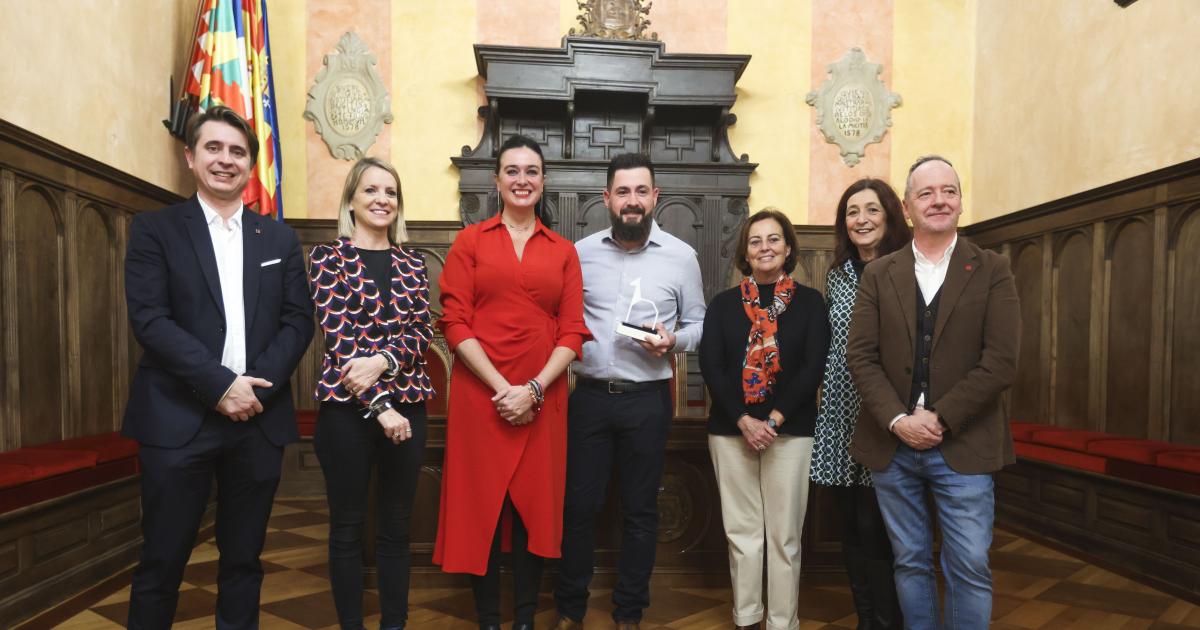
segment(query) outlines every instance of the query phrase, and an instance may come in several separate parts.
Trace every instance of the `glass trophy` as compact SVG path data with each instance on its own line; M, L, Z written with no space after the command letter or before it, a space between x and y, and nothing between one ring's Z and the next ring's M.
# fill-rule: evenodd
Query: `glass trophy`
M634 288L633 293L626 316L618 325L616 329L617 333L634 339L653 343L661 340L661 336L657 332L654 326L659 322L659 309L652 301L642 297L641 286L641 277L630 282ZM637 324L631 322L634 306L640 302L648 303L654 311L653 323L649 327Z

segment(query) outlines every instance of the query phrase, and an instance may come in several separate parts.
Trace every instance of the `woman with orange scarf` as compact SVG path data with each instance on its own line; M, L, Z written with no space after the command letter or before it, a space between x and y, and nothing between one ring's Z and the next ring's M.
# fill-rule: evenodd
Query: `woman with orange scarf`
M746 276L737 286L715 295L707 310L700 349L701 370L712 400L708 426L710 453L718 481L723 521L729 546L734 622L738 627L757 627L764 618L762 574L765 554L768 584L766 628L785 630L798 626L797 600L800 572L800 540L804 521L816 409L816 393L823 374L830 333L823 299L818 291L795 282L790 276L796 265L796 238L789 220L777 209L765 209L750 217L740 233L736 262Z

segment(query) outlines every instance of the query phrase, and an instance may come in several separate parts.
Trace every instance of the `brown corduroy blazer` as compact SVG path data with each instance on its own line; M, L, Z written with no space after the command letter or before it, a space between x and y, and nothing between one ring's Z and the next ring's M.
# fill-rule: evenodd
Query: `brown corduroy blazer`
M933 409L949 427L940 446L944 459L954 471L964 474L991 473L1015 461L1010 428L999 398L1015 379L1019 343L1020 321L1018 297L1007 257L981 248L959 236L941 291L930 356L930 389L926 406ZM872 470L881 470L890 463L900 441L887 427L894 416L908 412L915 350L917 289L912 246L908 245L867 265L862 275L852 319L847 348L847 365L863 400L851 446L851 456Z

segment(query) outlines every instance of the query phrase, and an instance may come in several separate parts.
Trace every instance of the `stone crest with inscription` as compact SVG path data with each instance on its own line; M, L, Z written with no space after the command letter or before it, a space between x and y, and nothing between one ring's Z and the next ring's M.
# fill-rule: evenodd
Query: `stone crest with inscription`
M816 108L816 122L827 142L838 145L844 162L850 166L856 165L865 154L866 145L881 141L891 124L890 110L903 102L900 95L889 91L886 85L878 78L883 69L883 65L869 62L861 48L852 48L841 60L828 66L829 77L819 89L808 93L805 101Z
M654 3L648 2L643 5L644 0L576 0L580 14L576 17L582 27L578 29L572 28L568 35L612 39L658 41L657 33L647 33L650 22L646 17Z
M340 39L335 53L324 56L325 66L317 75L309 92L304 118L313 121L316 132L322 137L334 157L346 160L355 160L363 156L373 143L385 124L393 122L388 93L375 67L377 61L364 40L353 32L347 32Z

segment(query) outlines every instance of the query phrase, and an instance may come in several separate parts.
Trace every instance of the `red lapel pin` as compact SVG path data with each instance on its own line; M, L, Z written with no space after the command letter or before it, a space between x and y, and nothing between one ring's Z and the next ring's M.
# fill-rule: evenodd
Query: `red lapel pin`
M971 271L972 269L972 265L970 264L966 264L965 266L965 270L967 271Z

